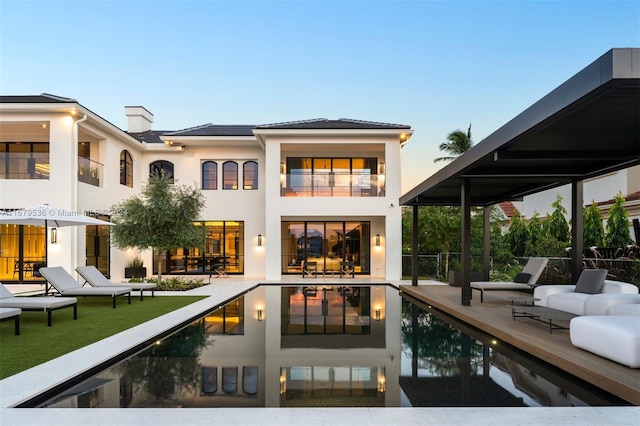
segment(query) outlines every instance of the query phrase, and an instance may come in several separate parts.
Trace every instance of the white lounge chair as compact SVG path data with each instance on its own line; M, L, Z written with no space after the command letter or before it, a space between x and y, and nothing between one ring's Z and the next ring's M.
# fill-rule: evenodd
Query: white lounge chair
M481 297L480 301L483 302L484 292L487 291L512 290L531 290L539 278L548 262L548 258L541 258L532 257L528 261L521 273L517 275L513 282L499 282L475 281L470 283L470 288L481 291Z
M20 316L23 311L19 308L0 308L0 322L2 322L10 320L14 320L14 325L15 335L20 335Z
M131 304L131 295L132 287L107 288L101 287L83 287L62 267L42 267L39 271L42 276L63 296L88 297L96 296L111 297L114 309L116 306L116 297L120 295L128 295L128 303Z
M77 299L73 297L36 296L30 297L16 297L0 282L0 308L18 308L24 311L42 311L47 312L47 320L48 326L52 326L52 311L68 307L73 307L74 313L74 320L77 319Z
M83 279L93 287L104 288L119 288L130 287L132 290L140 292L140 300L143 301L143 294L144 290L150 290L153 298L156 285L155 283L135 283L119 284L110 282L95 266L82 266L75 269Z

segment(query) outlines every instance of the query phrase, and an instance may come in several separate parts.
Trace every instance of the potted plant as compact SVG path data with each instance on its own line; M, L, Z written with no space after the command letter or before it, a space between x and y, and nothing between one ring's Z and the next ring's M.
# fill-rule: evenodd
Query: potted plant
M133 258L125 268L125 278L142 278L146 277L147 272L142 259L138 257Z

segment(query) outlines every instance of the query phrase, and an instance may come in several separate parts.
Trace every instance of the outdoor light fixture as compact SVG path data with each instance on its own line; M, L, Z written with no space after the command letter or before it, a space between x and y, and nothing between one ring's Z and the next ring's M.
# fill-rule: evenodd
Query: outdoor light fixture
M261 247L263 243L262 239L262 235L260 233L257 238L257 244L260 248Z
M281 162L280 165L280 174L284 175L285 173L286 175L286 167L284 162Z
M376 308L375 311L375 319L376 321L380 321L381 317L381 310L380 308Z
M257 317L258 321L262 321L263 317L263 310L261 309L257 309Z
M52 228L51 231L50 236L50 240L51 244L57 244L57 228Z
M381 243L381 239L380 234L377 234L375 238L375 243L376 247L380 247Z
M379 174L385 174L386 170L385 164L384 162L380 162L379 167L378 165L379 171L378 169Z

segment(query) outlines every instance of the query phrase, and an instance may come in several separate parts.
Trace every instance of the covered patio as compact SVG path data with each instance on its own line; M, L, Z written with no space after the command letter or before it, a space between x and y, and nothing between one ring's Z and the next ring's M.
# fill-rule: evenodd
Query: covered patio
M640 48L616 48L609 51L442 169L408 192L400 198L400 205L413 207L412 285L417 287L418 206L461 206L462 214L462 271L461 302L463 306L471 306L470 278L471 274L470 213L472 206L484 207L483 269L487 281L490 262L489 255L489 209L495 204L505 201L519 201L525 196L564 185L571 184L571 216L572 230L571 271L574 281L582 269L583 235L583 181L640 164Z

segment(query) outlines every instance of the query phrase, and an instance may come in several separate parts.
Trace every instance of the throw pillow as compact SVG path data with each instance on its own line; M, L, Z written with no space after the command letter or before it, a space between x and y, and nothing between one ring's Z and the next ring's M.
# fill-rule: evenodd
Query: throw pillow
M581 274L576 284L574 292L590 294L597 294L601 293L608 270L604 269L584 269Z
M522 272L519 272L514 278L514 282L517 283L528 283L530 278L531 278L531 274Z

